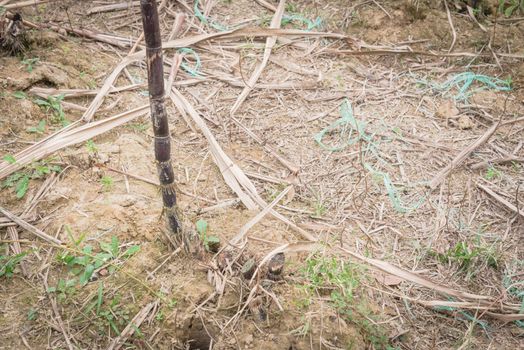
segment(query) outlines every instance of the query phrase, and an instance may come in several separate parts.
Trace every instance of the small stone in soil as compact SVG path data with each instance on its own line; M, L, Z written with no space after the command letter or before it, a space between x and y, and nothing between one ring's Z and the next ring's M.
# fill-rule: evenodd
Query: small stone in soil
M253 258L249 258L244 264L241 271L243 276L245 279L249 279L252 277L256 267L255 261Z
M278 253L272 257L268 264L268 273L271 275L277 276L281 274L283 270L285 261L285 257L284 253Z

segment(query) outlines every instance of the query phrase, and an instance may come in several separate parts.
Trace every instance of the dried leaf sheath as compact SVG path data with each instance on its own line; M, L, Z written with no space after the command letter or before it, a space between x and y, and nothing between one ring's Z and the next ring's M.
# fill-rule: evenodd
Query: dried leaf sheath
M148 83L150 98L151 118L153 126L154 136L154 147L155 157L157 164L164 208L164 214L166 215L169 228L171 232L177 235L181 233L181 225L177 214L177 210L173 168L171 162L171 147L168 120L164 102L164 97L165 93L164 82L162 47L157 6L155 0L140 0L145 40L146 44L146 57L148 73Z

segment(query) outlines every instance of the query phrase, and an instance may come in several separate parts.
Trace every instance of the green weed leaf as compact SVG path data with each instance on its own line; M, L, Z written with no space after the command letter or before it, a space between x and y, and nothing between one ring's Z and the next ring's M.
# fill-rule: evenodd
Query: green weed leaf
M17 91L13 93L12 96L18 99L26 99L27 97L27 95L22 91Z
M199 219L196 223L196 228L199 233L204 236L206 235L207 231L208 225L207 221L203 219Z
M113 257L117 257L119 250L119 242L118 237L114 236L112 236L111 245L111 249L110 251Z
M96 313L98 315L99 315L101 306L103 301L103 289L104 291L102 280L101 282L100 280L97 294Z
M84 272L80 277L79 281L82 286L86 285L94 272L95 268L95 266L90 264L91 265L87 265Z
M12 155L8 154L3 157L3 160L10 164L12 164L16 163L16 159Z
M18 181L15 189L17 198L20 199L24 197L28 189L30 179L28 175L26 175L23 177Z
M43 99L38 98L34 100L34 104L35 103L40 106L50 107L51 106L49 102L47 100L43 100Z
M129 247L125 252L124 251L123 257L130 257L136 253L140 250L140 246L136 245Z
M220 241L219 237L215 236L208 236L207 238L207 242L210 243L220 243Z
M44 133L46 124L46 121L44 120L40 120L40 121L36 127L31 127L27 129L28 132L33 133L37 133L41 134Z

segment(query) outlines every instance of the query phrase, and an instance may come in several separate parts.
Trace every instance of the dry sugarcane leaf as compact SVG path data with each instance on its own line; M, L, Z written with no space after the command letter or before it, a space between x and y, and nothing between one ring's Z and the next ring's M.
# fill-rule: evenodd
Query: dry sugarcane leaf
M238 234L233 237L229 242L232 245L236 245L242 241L249 230L252 227L271 211L271 210L293 187L293 185L290 185L275 198L272 203L267 206L261 211L253 218L246 223L240 230Z
M249 209L267 208L267 203L259 196L254 185L245 174L227 155L222 149L203 120L180 92L174 88L172 88L170 96L177 106L181 105L192 118L195 123L202 131L204 135L210 144L213 158L221 171L223 177L228 185L239 197L244 204ZM316 241L317 238L299 227L283 215L271 209L270 214L282 221L299 233L304 238L311 241Z
M375 278L378 282L387 286L396 286L400 284L400 283L404 281L405 280L395 275L380 273L378 273L375 277Z
M453 170L463 163L469 156L473 152L487 141L495 132L501 123L499 119L499 121L495 123L482 135L476 140L465 148L445 167L430 181L429 186L432 190L438 187L442 182L449 174Z
M279 35L302 36L313 36L339 38L348 38L347 36L338 34L293 30L249 28L242 28L240 29L210 34L203 34L169 41L162 45L165 48L177 48L190 46L199 42L219 38L239 38L249 36L270 36ZM41 154L49 154L47 143L61 136L60 135L76 127L81 121L77 121L23 150L14 156L17 161L15 166L6 162L0 162L0 179L4 178L32 161L38 160ZM105 95L113 89L113 84L122 71L131 63L144 59L146 50L142 50L126 57L119 63L108 77L87 109L81 118L85 122L91 121L104 100ZM249 186L250 182L247 178L243 181L244 185ZM253 186L253 195L258 196ZM24 162L17 162L23 158ZM293 224L287 220L287 224ZM42 152L41 148L47 149ZM242 174L238 173L237 175L242 176Z
M474 294L453 289L434 282L428 279L384 261L379 260L366 257L341 247L337 247L342 251L357 259L377 268L382 271L387 273L428 288L432 289L445 295L454 296L463 300L474 300L481 302L492 301L492 297Z
M107 12L124 10L141 5L139 1L129 2L125 2L114 4L104 5L93 7L87 11L87 15L91 15L91 14Z
M272 49L276 43L277 37L276 36L272 37L267 38L262 61L258 67L254 71L243 90L235 102L230 111L230 115L234 115L240 106L247 97L260 77L263 71L269 60L271 53ZM280 27L285 4L285 0L280 0L279 4L270 24L270 28L278 29Z
M316 76L320 78L322 75L321 71L310 70L306 68L304 68L286 58L272 56L268 59L272 62L292 72L303 75L310 76Z
M497 201L503 205L508 209L518 214L523 217L524 217L524 210L518 208L503 197L498 194L494 191L490 189L490 188L479 183L476 184L476 185Z
M157 302L151 302L142 308L128 324L118 337L114 338L107 349L110 350L116 350L121 348L126 341L140 326L151 312L157 305Z
M1 207L0 208L0 213L2 214L29 232L38 237L50 243L60 245L62 244L62 241L51 236L42 231L36 227L28 223L19 217L15 215Z
M0 179L8 176L26 165L43 158L59 150L72 145L86 141L147 113L148 111L148 104L135 109L107 118L103 120L79 126L76 122L47 138L41 141L35 146L30 147L15 155L16 162L12 164L6 162L0 163Z
M60 95L64 95L64 98L68 98L88 96L92 96L98 94L100 90L86 89L63 89L35 87L30 88L29 93L40 96L47 96L54 95L52 96ZM128 91L137 89L146 85L144 84L134 84L126 86L117 88L111 88L108 93L116 93L124 91Z
M18 9L24 7L31 6L35 6L46 3L51 1L53 0L26 0L28 1L23 1L11 4L7 4L2 6L7 10L11 10Z
M246 188L243 187L234 174L238 175L241 171L238 167L227 155L222 149L203 120L180 92L174 88L171 89L170 97L177 108L183 107L186 112L190 115L194 122L200 129L208 141L213 157L219 168L224 179L228 185L239 197L243 203L248 209L253 210L258 208L257 204L246 192ZM256 192L251 182L252 188L249 190Z

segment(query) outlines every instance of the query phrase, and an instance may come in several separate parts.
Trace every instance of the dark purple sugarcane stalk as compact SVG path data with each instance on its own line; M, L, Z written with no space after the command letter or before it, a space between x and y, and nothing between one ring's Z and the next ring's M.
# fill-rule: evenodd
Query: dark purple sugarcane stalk
M171 147L168 120L164 100L165 91L164 80L162 46L157 6L155 0L140 0L143 24L143 28L146 45L146 56L148 75L148 81L151 115L154 134L154 149L157 165L164 208L164 214L167 218L168 229L175 235L175 241L181 243L182 226L178 216L173 167L171 163Z

